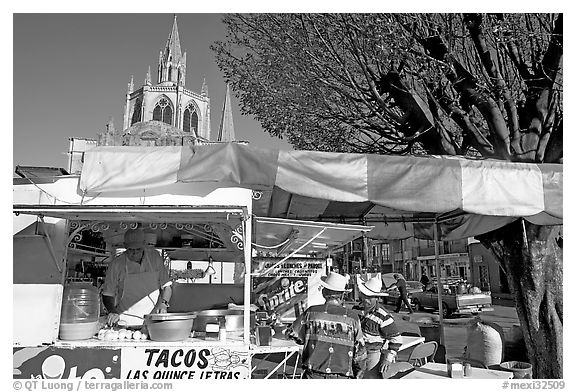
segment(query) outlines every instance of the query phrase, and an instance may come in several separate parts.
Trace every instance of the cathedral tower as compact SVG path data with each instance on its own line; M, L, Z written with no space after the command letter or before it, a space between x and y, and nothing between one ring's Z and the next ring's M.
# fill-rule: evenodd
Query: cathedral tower
M153 83L149 66L143 85L139 89L134 89L134 82L132 77L127 89L123 123L124 136L121 144L161 145L168 144L187 144L208 141L210 137L210 100L204 80L201 93L194 92L185 88L186 76L186 54L181 48L176 15L174 16L172 28L165 46L160 52L157 69L156 84ZM103 143L117 145L120 141L116 140ZM146 128L146 134L138 134Z

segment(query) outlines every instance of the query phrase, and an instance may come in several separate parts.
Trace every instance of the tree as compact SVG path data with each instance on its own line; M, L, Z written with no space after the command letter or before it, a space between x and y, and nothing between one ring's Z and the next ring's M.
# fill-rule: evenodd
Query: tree
M563 155L563 115L562 60L563 15L559 14L259 14L255 15L231 15L224 18L228 33L226 41L213 44L217 62L240 99L242 112L254 116L271 135L286 138L297 149L368 153L469 155L520 162L561 163ZM537 226L520 219L507 227L479 238L495 255L506 272L516 297L517 308L535 375L541 378L562 378L562 251L557 242L559 226Z

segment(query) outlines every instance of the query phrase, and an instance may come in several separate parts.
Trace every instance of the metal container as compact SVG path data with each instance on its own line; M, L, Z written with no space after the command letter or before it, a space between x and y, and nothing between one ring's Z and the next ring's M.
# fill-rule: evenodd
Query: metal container
M224 317L226 321L225 327L227 331L243 331L244 314L244 310L217 309L210 309L212 310L207 310L192 312L196 317L193 322L192 331L205 332L206 328L206 324L219 324L219 319ZM252 327L255 322L253 313L250 317L250 323Z
M156 341L181 341L187 339L190 335L195 317L195 314L190 312L188 313L166 313L148 314L144 316L145 324L147 328L150 339Z

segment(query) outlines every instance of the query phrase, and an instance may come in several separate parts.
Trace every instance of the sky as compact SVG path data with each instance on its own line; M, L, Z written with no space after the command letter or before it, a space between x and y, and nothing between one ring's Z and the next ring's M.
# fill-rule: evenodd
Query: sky
M155 85L159 53L164 48L172 27L174 14L146 13L50 14L14 13L13 18L13 165L34 166L68 167L68 137L96 139L98 133L103 132L109 120L113 116L116 130L122 129L125 98L128 84L133 74L135 89L142 87L149 65ZM182 51L187 53L186 88L199 93L205 76L211 101L211 124L213 135L218 129L225 92L225 81L215 62L214 54L209 47L215 41L225 39L226 30L221 21L221 14L193 14L177 13L177 21ZM239 104L232 91L232 106L236 139L249 141L251 145L272 148L291 149L289 144L264 132L257 121L240 114Z

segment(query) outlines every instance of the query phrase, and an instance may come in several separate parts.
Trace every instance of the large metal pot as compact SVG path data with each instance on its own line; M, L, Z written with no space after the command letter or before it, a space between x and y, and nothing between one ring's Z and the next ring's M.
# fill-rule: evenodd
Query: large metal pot
M161 313L157 314L147 314L144 318L147 329L151 340L158 341L181 341L187 339L190 335L191 329L195 315L191 313Z
M243 330L244 312L243 310L217 309L210 309L212 310L207 310L192 312L196 316L193 323L192 331L205 332L206 328L206 324L218 324L223 316L226 322L226 331L239 331ZM255 319L252 313L249 320L252 327L255 323Z

